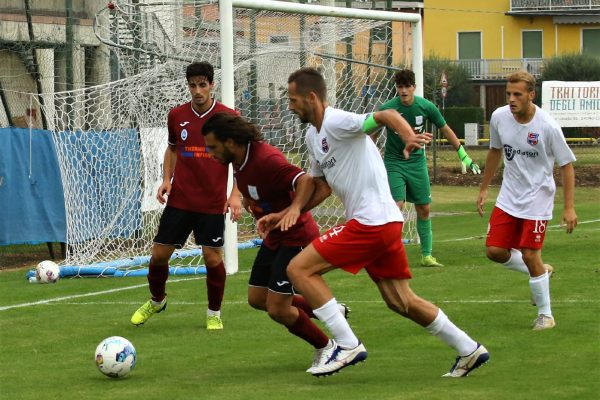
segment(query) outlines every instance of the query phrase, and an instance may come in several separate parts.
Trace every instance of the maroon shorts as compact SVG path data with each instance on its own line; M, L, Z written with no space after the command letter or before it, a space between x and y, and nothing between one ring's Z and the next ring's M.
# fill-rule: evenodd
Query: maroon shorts
M548 220L530 220L514 217L497 207L495 207L490 217L486 242L486 246L493 246L508 249L512 248L519 249L523 248L532 249L542 249Z
M319 237L313 240L312 244L318 253L329 263L344 270L355 274L363 268L367 271L371 278L375 281L383 279L408 279L412 277L401 236L403 223L399 222L391 222L384 225L372 226L362 224L353 219L341 225L335 226Z

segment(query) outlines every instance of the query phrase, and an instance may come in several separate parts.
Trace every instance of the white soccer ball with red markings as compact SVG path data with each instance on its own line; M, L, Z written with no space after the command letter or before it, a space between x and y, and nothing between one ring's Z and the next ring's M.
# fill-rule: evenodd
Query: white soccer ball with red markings
M35 275L37 282L42 283L56 283L60 278L60 267L55 263L51 261L46 260L41 262L36 266Z
M105 375L114 378L118 378L123 377L129 374L131 370L135 368L137 355L134 347L130 341L120 336L114 336L104 339L97 347L95 353L95 360L97 368Z

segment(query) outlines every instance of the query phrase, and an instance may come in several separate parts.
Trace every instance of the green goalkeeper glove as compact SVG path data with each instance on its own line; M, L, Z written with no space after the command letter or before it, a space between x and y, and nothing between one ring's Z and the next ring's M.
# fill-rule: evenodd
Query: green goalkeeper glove
M473 174L478 174L482 173L478 165L470 158L462 145L461 144L459 148L457 151L459 158L464 165L471 170Z

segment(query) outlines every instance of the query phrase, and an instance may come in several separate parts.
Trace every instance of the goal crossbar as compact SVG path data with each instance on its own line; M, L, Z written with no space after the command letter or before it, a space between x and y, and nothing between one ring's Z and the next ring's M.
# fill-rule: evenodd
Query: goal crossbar
M423 96L423 63L421 17L419 13L396 12L380 10L371 10L307 4L282 2L271 0L262 0L258 2L254 0L219 0L219 6L221 15L228 13L231 19L233 7L260 10L276 11L294 13L298 14L365 19L405 22L410 22L413 26L413 44L412 48L413 54L413 63L412 68L415 73L416 87L415 94ZM221 32L230 31L227 35L223 35L222 40L231 40L231 57L222 53L221 57L227 57L227 61L233 61L233 26L223 26L227 21L221 20ZM231 91L231 97L233 101L233 83L230 88L226 88ZM230 75L233 80L233 68Z

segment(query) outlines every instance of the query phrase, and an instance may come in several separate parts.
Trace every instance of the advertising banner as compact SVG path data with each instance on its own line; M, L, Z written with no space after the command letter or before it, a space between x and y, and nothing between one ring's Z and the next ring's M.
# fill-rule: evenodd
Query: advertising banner
M542 109L549 113L559 124L562 127L600 127L600 81L586 82L544 81L542 85Z

